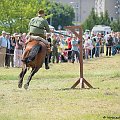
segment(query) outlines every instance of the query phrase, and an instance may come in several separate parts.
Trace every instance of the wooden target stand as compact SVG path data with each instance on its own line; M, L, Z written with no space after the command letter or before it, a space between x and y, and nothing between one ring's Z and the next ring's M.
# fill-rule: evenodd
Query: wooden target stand
M82 34L82 27L80 26L67 26L64 28L70 30L74 35L75 33L75 36L79 38L80 42L79 48L80 50L80 59L79 57L80 61L80 77L71 88L74 89L80 82L80 88L85 88L85 83L89 88L93 88L91 84L87 81L85 79L83 76L83 47ZM78 33L74 30L78 30L79 33Z

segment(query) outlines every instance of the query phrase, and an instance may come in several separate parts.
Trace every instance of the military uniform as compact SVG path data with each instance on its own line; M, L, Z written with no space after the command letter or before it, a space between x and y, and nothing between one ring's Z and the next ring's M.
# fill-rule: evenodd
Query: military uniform
M29 29L30 35L34 35L39 36L45 39L46 38L45 35L44 30L47 30L45 31L50 32L50 30L47 20L46 20L42 17L41 16L37 16L37 17L31 19L29 25Z

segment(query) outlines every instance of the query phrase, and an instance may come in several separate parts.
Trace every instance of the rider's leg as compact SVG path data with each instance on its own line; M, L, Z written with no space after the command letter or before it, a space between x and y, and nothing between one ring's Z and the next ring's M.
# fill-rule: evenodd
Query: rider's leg
M48 55L46 55L45 60L45 69L49 69L48 62L49 64L48 59Z

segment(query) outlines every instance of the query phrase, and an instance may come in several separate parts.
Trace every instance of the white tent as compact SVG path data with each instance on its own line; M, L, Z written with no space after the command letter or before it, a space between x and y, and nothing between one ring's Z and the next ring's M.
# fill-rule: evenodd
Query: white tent
M93 27L92 32L93 33L97 34L95 33L99 32L97 33L102 33L106 34L107 32L110 33L111 31L111 30L110 26L98 25L97 25Z

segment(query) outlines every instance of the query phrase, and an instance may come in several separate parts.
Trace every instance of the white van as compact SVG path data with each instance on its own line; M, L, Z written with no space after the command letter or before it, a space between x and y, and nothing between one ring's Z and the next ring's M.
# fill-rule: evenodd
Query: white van
M106 32L110 33L111 31L111 27L110 26L100 25L95 25L92 30L91 33L95 34L100 33L104 34L104 35L108 33Z

